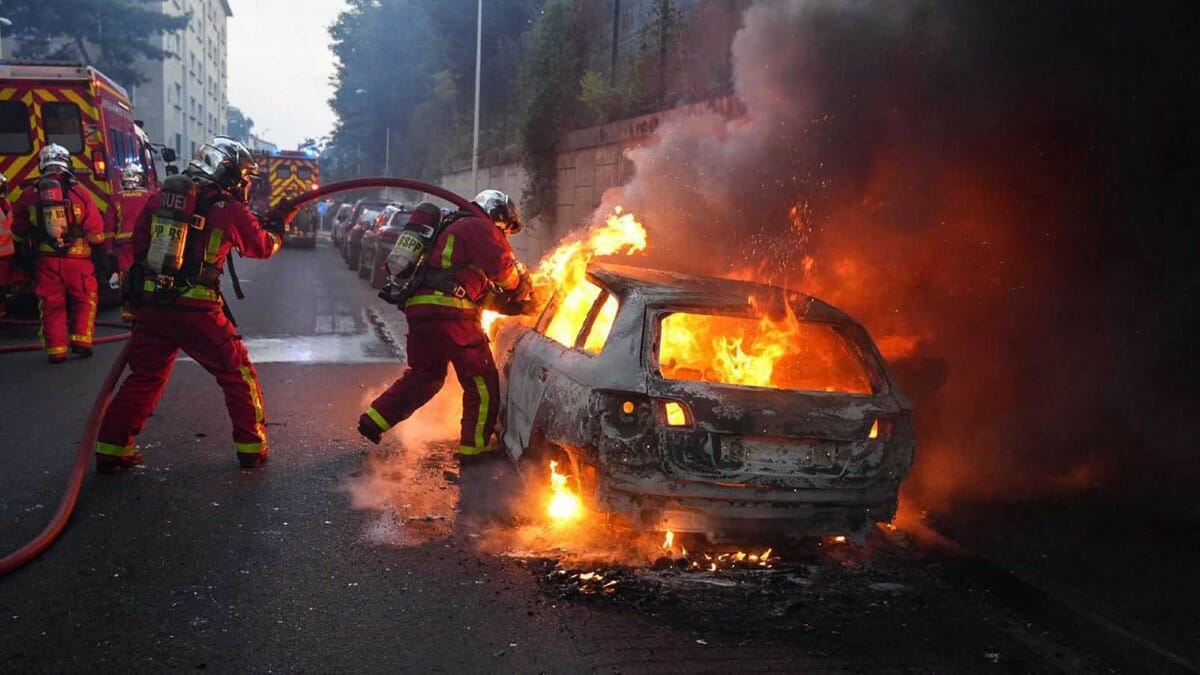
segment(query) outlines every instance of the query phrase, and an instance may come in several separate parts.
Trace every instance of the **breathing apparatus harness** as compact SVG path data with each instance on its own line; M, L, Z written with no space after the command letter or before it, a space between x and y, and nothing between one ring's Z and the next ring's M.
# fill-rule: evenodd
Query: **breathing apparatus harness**
M198 287L208 288L220 295L220 268L205 260L202 247L188 246L189 239L202 233L212 233L207 221L208 211L225 196L215 183L183 174L174 174L164 179L159 195L158 207L151 216L151 241L145 259L131 269L126 296L134 307L146 300L162 305L173 305L188 290ZM238 299L245 298L230 257L226 261ZM155 290L147 297L144 291L146 279L153 282ZM223 311L236 325L226 303L222 303Z
M84 236L81 224L76 217L75 210L70 198L75 182L74 178L69 172L43 174L33 185L38 197L37 214L39 227L32 229L36 245L47 244L54 248L54 255L63 256L76 241Z
M460 219L476 215L460 209L447 215L434 225L417 225L410 223L402 230L394 246L416 253L416 262L398 275L390 276L378 296L403 310L410 299L420 290L436 290L457 298L477 302L477 299L469 297L467 289L458 282L454 273L471 265L462 263L446 268L431 268L429 264L429 253L433 245L450 225Z

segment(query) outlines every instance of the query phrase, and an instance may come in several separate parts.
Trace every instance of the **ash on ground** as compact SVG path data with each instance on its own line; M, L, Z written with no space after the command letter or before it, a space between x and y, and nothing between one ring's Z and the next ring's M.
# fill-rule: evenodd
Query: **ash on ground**
M685 558L677 552L640 567L545 557L524 560L547 594L559 600L586 602L633 609L670 622L682 622L695 629L718 629L725 635L766 636L778 633L796 634L797 629L835 634L873 614L887 615L892 604L903 603L907 610L927 606L938 591L937 560L928 559L900 534L874 533L864 547L827 540L792 544L772 549L765 562L760 558L766 547L742 555L723 549L691 549Z

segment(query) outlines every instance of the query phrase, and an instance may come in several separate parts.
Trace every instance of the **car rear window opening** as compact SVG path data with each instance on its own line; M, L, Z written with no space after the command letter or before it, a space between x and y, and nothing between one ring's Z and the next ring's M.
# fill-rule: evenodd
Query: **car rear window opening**
M793 315L779 321L762 318L681 312L676 312L663 316L657 358L659 371L665 379L805 391L862 394L873 394L868 374L859 356L845 337L829 324L799 321Z

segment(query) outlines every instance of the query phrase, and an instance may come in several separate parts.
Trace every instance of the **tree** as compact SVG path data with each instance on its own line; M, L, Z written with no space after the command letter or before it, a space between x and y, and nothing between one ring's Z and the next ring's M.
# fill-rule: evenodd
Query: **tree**
M298 145L297 149L301 151L311 151L315 153L320 153L321 147L319 141L311 137L307 137Z
M126 84L137 84L147 81L136 66L137 59L162 60L173 55L160 46L162 35L182 31L188 24L191 15L173 16L162 13L158 0L5 0L3 7L5 16L13 22L12 36L22 42L16 55L21 58L81 61L97 68L113 79Z
M248 141L253 132L255 124L254 120L245 114L237 107L230 105L227 110L227 121L228 135L243 142Z

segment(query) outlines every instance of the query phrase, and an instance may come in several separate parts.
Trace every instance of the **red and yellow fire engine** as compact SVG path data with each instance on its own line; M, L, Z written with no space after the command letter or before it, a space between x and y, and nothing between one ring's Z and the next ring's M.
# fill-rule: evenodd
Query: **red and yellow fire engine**
M132 162L143 165L149 188L157 188L158 180L155 153L144 131L135 123L131 100L123 88L95 69L72 63L0 61L0 169L9 180L10 197L14 202L38 175L38 153L48 143L57 143L71 152L74 173L80 185L91 193L105 221L105 230L111 238L117 229L115 204L123 168ZM110 291L102 300L112 300Z
M254 184L250 199L252 209L259 213L265 213L285 198L296 196L319 188L318 154L310 150L261 150L255 152L255 159L259 165L261 177ZM317 219L310 206L298 214L285 233L285 242L306 247L316 247Z

